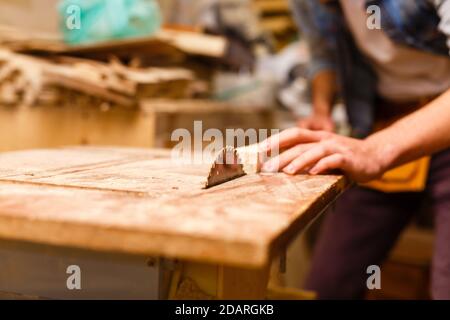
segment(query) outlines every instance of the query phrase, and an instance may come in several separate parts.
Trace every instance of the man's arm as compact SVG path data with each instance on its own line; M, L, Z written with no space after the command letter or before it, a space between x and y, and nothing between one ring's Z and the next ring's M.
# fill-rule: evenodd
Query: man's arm
M332 110L337 92L336 75L334 71L330 70L323 70L315 75L314 79L312 81L312 102L313 110L310 116L299 121L299 127L312 130L334 131L334 124L331 117Z
M270 138L261 144L261 151L289 149L263 165L263 171L275 172L281 170L289 174L294 174L305 171L311 174L319 174L334 169L339 169L345 172L349 177L358 182L366 182L379 177L388 170L395 167L426 155L430 155L446 148L450 147L450 89L428 105L400 120L389 127L370 136L364 140L353 139L322 131L313 131L297 128L290 129Z
M315 130L333 131L334 127L331 117L331 113L337 91L336 77L335 68L336 70L333 43L334 42L329 40L333 37L330 30L333 23L333 17L323 6L318 0L291 0L291 5L296 22L298 23L301 34L305 39L310 49L311 57L311 61L309 65L308 76L311 82L313 111L311 116L301 120L299 123L300 127Z
M389 169L416 159L426 155L430 155L436 152L444 149L450 147L450 89L425 107L411 114L400 120L387 129L374 134L366 139L367 145L374 145L380 147L384 145L383 149L385 160L383 167Z

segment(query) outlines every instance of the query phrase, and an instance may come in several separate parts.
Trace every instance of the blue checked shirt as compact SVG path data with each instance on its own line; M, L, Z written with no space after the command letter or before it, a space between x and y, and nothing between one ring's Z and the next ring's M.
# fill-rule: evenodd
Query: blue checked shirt
M362 137L367 135L371 132L374 118L374 107L376 96L376 77L373 71L355 45L345 25L345 20L339 8L338 1L330 1L335 5L326 5L317 0L291 0L292 9L303 35L310 45L312 60L309 67L309 75L312 79L317 73L323 70L336 70L340 77L341 93L346 103L348 114L356 136ZM450 0L366 0L366 6L377 5L381 12L381 26L383 30L394 42L432 53L450 56Z

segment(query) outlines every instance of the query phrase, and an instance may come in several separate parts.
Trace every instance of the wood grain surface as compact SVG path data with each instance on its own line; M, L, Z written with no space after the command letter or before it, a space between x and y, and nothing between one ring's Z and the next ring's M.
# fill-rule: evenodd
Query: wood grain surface
M210 164L182 165L171 162L170 151L134 149L74 147L61 149L24 151L0 154L0 237L7 240L16 240L94 250L159 256L244 267L260 267L267 264L273 256L279 253L304 227L330 204L347 186L347 180L341 176L288 176L280 173L271 175L251 174L207 190L202 189Z

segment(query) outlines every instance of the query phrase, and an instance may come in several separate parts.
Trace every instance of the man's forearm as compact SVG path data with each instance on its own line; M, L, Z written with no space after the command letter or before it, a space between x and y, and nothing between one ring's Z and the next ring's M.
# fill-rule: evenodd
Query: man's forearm
M367 138L366 142L372 146L379 148L380 160L383 166L386 170L405 163L450 147L450 89L442 95L423 108L400 120L391 126Z
M312 82L312 95L313 109L315 114L323 116L328 116L331 114L331 110L334 103L337 91L336 79L336 75L334 71L326 70L322 71L315 76Z

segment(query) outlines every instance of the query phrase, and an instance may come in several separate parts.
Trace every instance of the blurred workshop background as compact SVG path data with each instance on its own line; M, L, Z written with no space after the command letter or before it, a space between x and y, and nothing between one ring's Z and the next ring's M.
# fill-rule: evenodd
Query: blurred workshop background
M203 120L203 129L250 128L284 129L296 125L296 121L312 112L306 69L309 59L308 49L296 24L288 0L146 0L126 1L0 0L0 151L58 147L70 145L109 145L146 148L171 148L171 134L177 127L192 130L194 120ZM406 230L383 267L383 289L369 293L367 299L388 298L428 298L429 274L433 241L432 221L425 214ZM293 243L285 256L274 262L272 281L279 287L301 290L320 223L316 221L302 237ZM343 107L338 105L333 115L340 133L347 134L349 128ZM77 9L70 6L75 2L81 7L83 26L78 28Z

